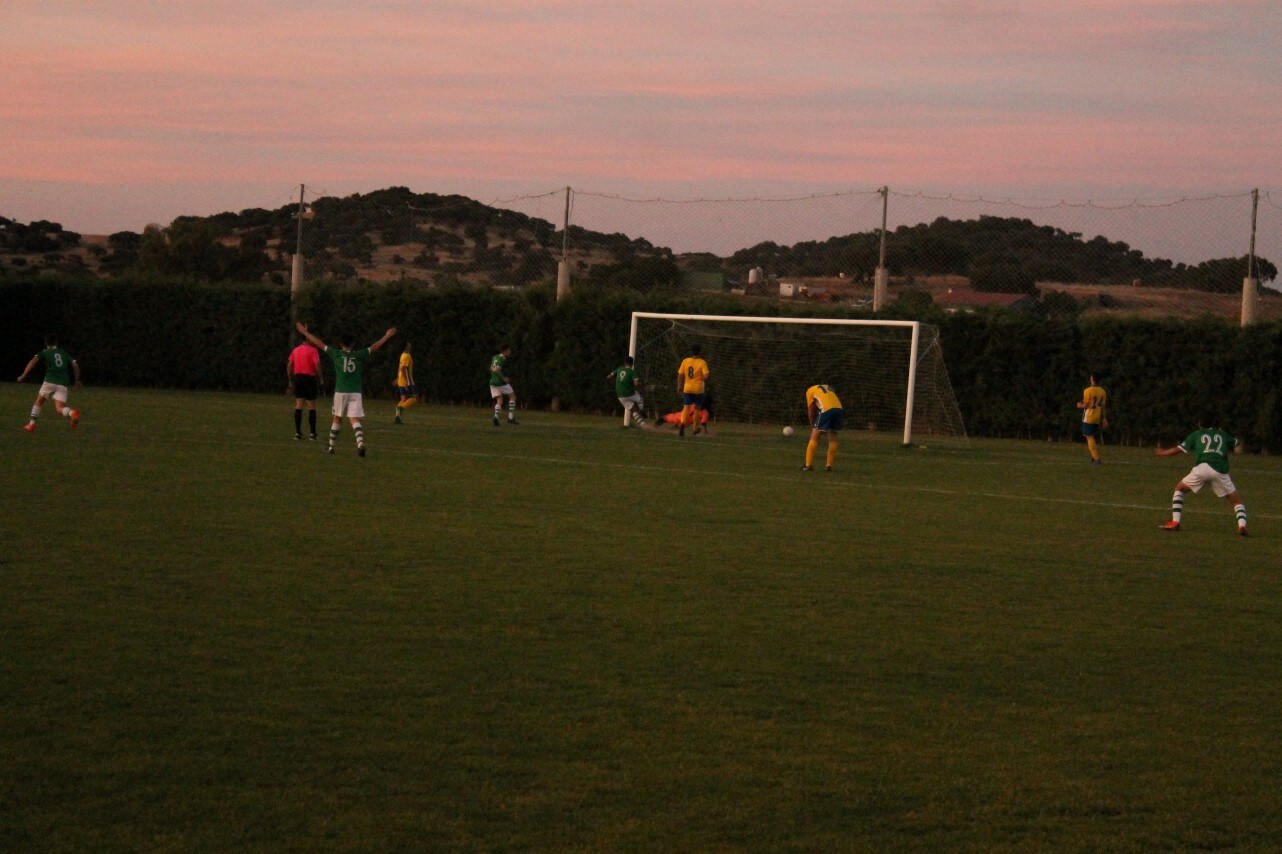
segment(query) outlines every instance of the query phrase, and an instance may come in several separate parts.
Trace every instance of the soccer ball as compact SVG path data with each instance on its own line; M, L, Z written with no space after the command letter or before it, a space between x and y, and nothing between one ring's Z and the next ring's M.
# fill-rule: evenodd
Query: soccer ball
M784 437L792 437L795 433L795 429L791 426L784 426L782 432Z

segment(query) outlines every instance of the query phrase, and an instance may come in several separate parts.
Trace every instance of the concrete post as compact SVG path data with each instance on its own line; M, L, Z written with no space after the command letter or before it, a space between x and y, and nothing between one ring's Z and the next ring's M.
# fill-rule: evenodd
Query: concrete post
M1240 324L1244 327L1255 322L1259 283L1257 279L1249 277L1244 279L1243 288Z
M875 272L873 295L873 311L881 311L885 305L887 299L888 285L888 270L883 266L877 268Z
M558 263L557 278L557 287L556 292L558 301L569 295L570 291L570 284L569 265L567 261L562 260Z

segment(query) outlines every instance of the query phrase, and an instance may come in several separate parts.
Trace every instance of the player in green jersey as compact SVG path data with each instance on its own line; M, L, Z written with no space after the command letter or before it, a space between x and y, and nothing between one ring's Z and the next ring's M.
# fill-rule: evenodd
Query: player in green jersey
M635 369L633 357L628 356L623 364L607 375L607 379L614 383L617 397L630 424L645 428L644 402L639 385L639 375Z
M489 386L494 405L492 420L495 427L500 427L500 414L502 410L504 397L507 397L507 420L509 424L519 424L515 417L516 405L516 397L506 372L507 361L511 357L512 349L510 345L504 344L500 349L499 353L492 357L489 369Z
M1176 486L1172 499L1172 519L1160 527L1168 531L1180 531L1184 496L1189 491L1196 493L1208 482L1217 496L1225 498L1233 507L1240 536L1248 536L1246 509L1229 474L1229 454L1241 452L1241 446L1237 439L1219 428L1204 428L1192 433L1177 446L1155 449L1156 456L1163 457L1184 453L1194 454L1194 467Z
M43 381L31 410L29 423L23 428L26 432L34 432L42 407L47 400L53 400L57 414L69 418L70 426L75 427L79 423L80 413L66 405L68 398L68 386L73 385L81 386L80 364L65 350L59 347L55 335L50 333L45 336L45 349L31 358L24 371L16 378L20 384L36 366L43 362L45 371Z
M336 380L331 425L327 450L330 454L334 454L343 416L348 418L354 431L358 456L364 457L366 453L360 419L364 417L363 406L363 378L365 365L370 355L388 342L396 333L396 327L389 328L380 339L368 347L356 350L351 335L344 334L340 338L340 348L331 348L310 332L300 321L297 325L298 331L331 359L334 366Z

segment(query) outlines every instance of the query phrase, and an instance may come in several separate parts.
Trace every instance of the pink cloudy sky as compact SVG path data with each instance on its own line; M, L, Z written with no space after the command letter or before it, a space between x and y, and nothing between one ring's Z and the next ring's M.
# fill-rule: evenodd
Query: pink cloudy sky
M24 221L49 218L84 233L105 233L192 214L286 205L302 182L334 196L403 184L418 192L461 193L483 201L570 186L586 191L677 198L791 194L876 188L1077 199L1148 198L1269 189L1282 196L1282 8L1277 0L792 0L634 0L420 0L210 0L206 2L7 0L0 5L0 214Z

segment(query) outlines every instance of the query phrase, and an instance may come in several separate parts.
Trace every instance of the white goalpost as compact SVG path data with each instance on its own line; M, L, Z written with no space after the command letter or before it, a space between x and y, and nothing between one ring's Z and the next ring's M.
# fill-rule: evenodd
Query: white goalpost
M916 321L680 314L637 312L632 313L628 353L634 358L649 408L679 410L675 369L696 343L710 364L711 415L719 420L767 424L806 425L804 390L817 383L831 384L843 401L847 430L902 431L902 444L911 445L915 433L964 437L965 430L944 362L937 328Z

